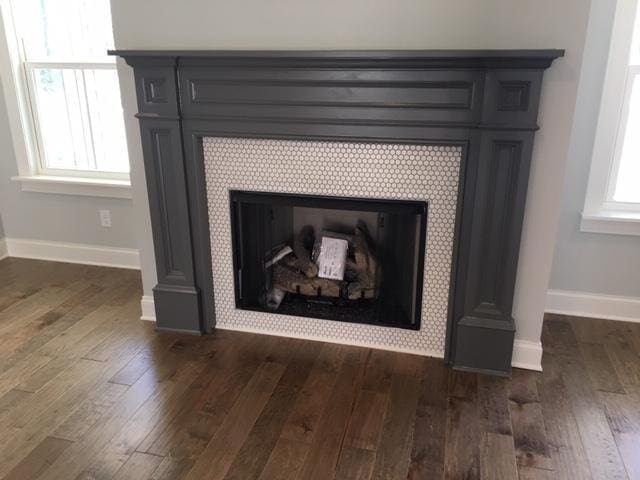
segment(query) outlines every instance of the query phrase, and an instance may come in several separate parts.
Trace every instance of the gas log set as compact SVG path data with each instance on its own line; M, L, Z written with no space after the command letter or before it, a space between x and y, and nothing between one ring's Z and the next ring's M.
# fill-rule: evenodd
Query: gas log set
M323 298L327 301L375 299L377 295L377 285L380 273L380 268L375 256L371 240L365 222L358 222L352 235L326 231L315 233L313 226L306 225L294 236L292 248L285 244L278 245L269 254L264 267L272 270L272 286L267 295L267 304L270 309L277 309L286 293L316 298Z

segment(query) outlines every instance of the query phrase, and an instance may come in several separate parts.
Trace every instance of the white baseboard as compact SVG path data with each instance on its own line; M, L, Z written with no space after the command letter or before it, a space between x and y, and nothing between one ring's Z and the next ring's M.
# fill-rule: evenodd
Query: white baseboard
M514 346L512 358L512 367L537 371L542 371L542 366L541 364L543 351L541 342L534 342L516 339L514 342Z
M8 257L8 252L6 240L5 238L0 238L0 260L4 259L4 258Z
M640 322L640 298L610 295L604 295L581 292L558 290L548 290L547 296L545 312L550 313L624 321L633 322Z
M156 317L154 299L153 295L143 295L141 299L141 320L147 321L154 322L156 321Z
M65 262L130 269L141 269L138 249L128 249L60 242L51 242L23 239L5 238L7 256L14 257Z

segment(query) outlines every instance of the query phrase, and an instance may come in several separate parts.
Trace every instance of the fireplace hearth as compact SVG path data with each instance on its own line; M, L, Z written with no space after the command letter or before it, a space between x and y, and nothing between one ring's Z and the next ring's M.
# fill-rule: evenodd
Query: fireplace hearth
M444 355L446 364L455 368L509 376L515 331L512 308L525 203L544 70L565 52L558 50L453 51L117 51L134 69L158 278L154 293L158 329L208 334L217 326L409 351L425 355ZM403 199L383 192L391 184L398 192L408 186L415 201L429 201L424 273L399 276L401 286L411 277L415 287L385 289L389 278L396 279L394 263L407 261L378 238L381 209L358 208L348 222L343 214L342 225L331 225L328 205L277 207L292 212L297 208L320 209L327 224L315 225L309 218L277 240L258 241L270 228L240 226L245 239L248 229L257 236L247 243L256 249L248 258L245 241L234 256L230 232L229 191L349 196L359 188L367 193L353 193L354 198ZM367 152L366 170L348 186L341 181L364 152L334 162L328 178L311 191L302 175L289 176L291 169L318 170L325 158L302 165L293 160L274 179L271 164L285 146L267 142L305 142L331 156L319 143L347 145ZM421 171L431 148L449 148L457 151L455 203L444 210L430 199L438 180L438 164ZM331 248L330 260L346 255L344 271L314 255L282 253L287 246L293 251L297 237ZM358 285L357 235L370 241L369 259L378 266L373 281ZM389 149L420 148L420 160L399 165ZM235 140L257 143L272 156L243 156L247 146L234 144ZM252 275L239 274L231 259L239 256ZM424 281L421 318L419 304L408 300L410 291L417 301L420 280ZM430 263L435 260L444 267L432 280ZM268 310L278 303L273 286L286 293L276 310ZM263 168L261 179L266 188L258 186L253 172ZM409 226L397 229L408 239ZM221 179L224 168L235 177ZM216 157L237 164L216 164ZM325 267L327 279L314 272ZM411 257L418 242L404 253ZM207 147L218 154L207 158ZM284 256L264 269L279 254ZM387 308L404 314L385 313ZM435 296L423 295L432 288ZM425 179L425 185L410 184Z
M269 193L231 190L230 199L236 307L242 309L313 318L413 329L420 328L427 211L427 202Z

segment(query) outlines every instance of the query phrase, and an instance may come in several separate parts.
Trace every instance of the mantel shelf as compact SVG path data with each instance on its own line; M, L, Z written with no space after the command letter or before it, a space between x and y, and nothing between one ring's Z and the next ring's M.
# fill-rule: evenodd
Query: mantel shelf
M332 64L359 63L365 65L393 65L409 68L440 68L444 67L457 68L471 67L480 68L504 67L515 68L548 68L555 59L564 56L564 49L486 49L442 50L152 50L118 49L107 52L111 55L123 57L132 65L142 60L171 60L230 62L250 62L254 65L259 64L288 63L300 65L307 64Z

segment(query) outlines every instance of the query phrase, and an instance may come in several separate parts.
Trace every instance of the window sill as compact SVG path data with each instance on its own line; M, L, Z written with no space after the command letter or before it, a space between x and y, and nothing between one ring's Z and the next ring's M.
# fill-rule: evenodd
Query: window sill
M55 176L36 175L32 176L20 176L12 177L12 179L21 183L21 190L29 192L74 195L85 196L115 198L128 199L132 199L131 185L128 180L120 180Z
M583 212L580 225L580 231L584 232L610 234L631 235L640 236L640 212L618 211L603 211L605 210L591 214L587 214Z

